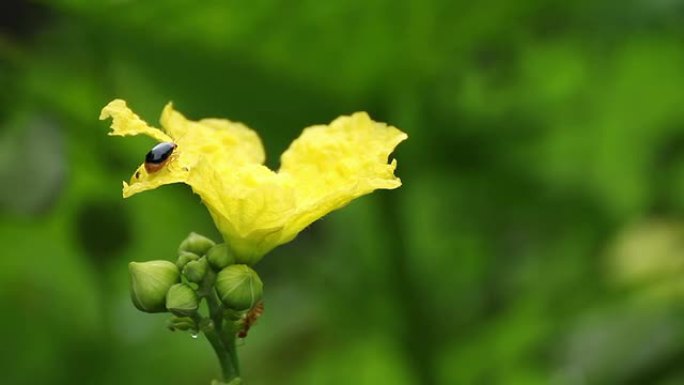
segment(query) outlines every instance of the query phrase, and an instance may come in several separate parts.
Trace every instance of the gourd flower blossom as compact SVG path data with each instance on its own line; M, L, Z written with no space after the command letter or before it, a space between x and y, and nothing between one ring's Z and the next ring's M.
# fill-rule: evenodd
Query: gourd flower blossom
M117 98L102 109L100 119L113 118L109 135L124 136L144 134L160 142L173 142L175 146L162 168L148 171L144 164L137 168L129 182L123 182L123 197L127 197L171 183L184 183L190 185L193 191L200 196L226 243L235 256L238 263L253 265L274 247L293 240L299 232L324 215L345 205L354 199L378 189L395 189L401 185L400 179L394 175L396 160L387 161L391 153L399 143L408 138L405 133L394 127L374 121L364 111L339 117L327 125L317 125L306 128L282 155L280 169L276 172L264 166L265 156L261 141L256 133L243 124L222 119L188 120L169 103L162 111L160 121L162 130L149 125L127 107L126 102Z

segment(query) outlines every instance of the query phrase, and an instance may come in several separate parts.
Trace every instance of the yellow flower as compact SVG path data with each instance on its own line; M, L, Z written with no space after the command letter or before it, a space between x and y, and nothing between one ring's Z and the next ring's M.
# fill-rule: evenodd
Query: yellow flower
M103 108L99 119L113 118L110 135L122 136L144 134L162 142L174 142L177 146L163 167L157 171L147 172L143 163L134 173L129 183L123 182L123 196L126 197L170 183L186 183L202 198L220 232L240 263L254 264L267 252L279 245L290 241L303 229L326 214L345 205L353 199L378 189L394 189L402 184L394 174L397 160L387 161L391 151L408 136L394 127L373 121L364 111L337 118L330 125L318 125L307 128L282 156L280 169L275 172L264 166L265 154L260 140L256 133L243 124L220 119L188 120L169 104L164 108L160 121L164 131L151 127L128 108L125 101L116 99Z

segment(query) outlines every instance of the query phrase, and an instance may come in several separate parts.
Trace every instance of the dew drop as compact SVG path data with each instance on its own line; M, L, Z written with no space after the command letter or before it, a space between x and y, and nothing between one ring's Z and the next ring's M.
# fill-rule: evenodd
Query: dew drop
M197 339L199 335L200 334L196 331L192 331L191 333L191 337L194 339Z

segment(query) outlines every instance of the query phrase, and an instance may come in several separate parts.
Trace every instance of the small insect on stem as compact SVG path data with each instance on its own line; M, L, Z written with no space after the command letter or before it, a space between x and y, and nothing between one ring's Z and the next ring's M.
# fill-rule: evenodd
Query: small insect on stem
M257 321L259 317L263 314L264 309L264 305L263 301L260 301L244 315L242 322L242 326L237 335L238 338L246 338L249 330Z
M176 143L170 142L163 142L156 145L146 154L145 159L144 166L147 172L150 173L156 172L163 168L170 156L177 147Z

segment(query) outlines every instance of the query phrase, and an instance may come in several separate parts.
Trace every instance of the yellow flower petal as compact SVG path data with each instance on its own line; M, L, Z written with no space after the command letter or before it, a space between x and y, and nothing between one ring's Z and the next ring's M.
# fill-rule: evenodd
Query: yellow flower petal
M120 99L115 99L102 109L99 119L103 120L111 117L113 121L111 125L112 130L108 135L115 136L123 136L144 134L156 139L161 142L168 142L172 141L170 137L158 129L150 127L146 122L141 119L126 106L126 102Z
M223 159L228 162L249 163L264 163L265 155L261 141L256 133L242 124L223 119L204 119L197 122L188 120L180 113L174 110L171 103L167 103L163 111L160 120L166 132L174 139L177 144L186 143L191 144L190 148L204 154L210 154L210 158L217 159ZM215 166L218 167L224 166L223 161Z
M183 182L192 185L196 192L211 195L212 186L208 186L200 179L191 184L188 180L194 176L198 163L205 161L210 168L225 172L230 172L231 167L264 162L265 156L261 142L257 134L242 124L220 119L205 119L198 122L188 120L180 113L174 110L171 103L167 104L162 113L160 120L165 133L148 125L128 108L123 100L118 99L109 103L102 111L99 119L113 118L111 135L121 136L143 134L150 136L161 142L175 142L177 147L161 170L151 173L146 172L144 165L140 165L131 178L129 183L124 182L123 194L125 198L166 184Z
M388 165L388 157L397 145L407 138L406 134L394 127L382 123L374 122L364 111L352 115L340 117L327 126L315 126L307 128L282 156L280 174L290 175L296 187L297 211L290 222L285 238L293 237L306 226L327 213L343 206L355 198L378 189L394 189L401 185L401 180L393 175L397 164L394 159Z
M400 186L401 182L394 174L396 161L387 162L389 155L398 144L407 138L406 134L391 126L375 122L364 112L338 118L329 125L321 125L307 128L282 156L280 170L275 172L262 165L265 158L261 141L253 131L241 124L219 119L188 120L168 104L162 113L161 122L167 134L178 145L162 169L151 173L146 172L143 164L135 173L130 184L124 183L125 197L166 184L182 182L190 185L195 193L199 194L228 245L235 252L238 262L253 264L274 247L291 240L308 225L328 213L343 206L355 198L378 189L392 189ZM161 131L149 127L126 107L124 101L113 101L103 111L102 116L114 116L113 131L117 136L143 133L164 141L169 141Z

